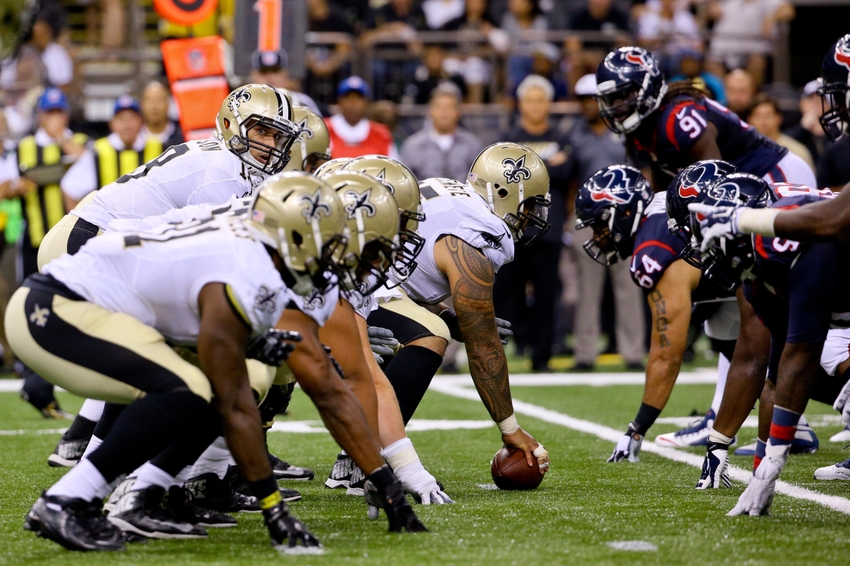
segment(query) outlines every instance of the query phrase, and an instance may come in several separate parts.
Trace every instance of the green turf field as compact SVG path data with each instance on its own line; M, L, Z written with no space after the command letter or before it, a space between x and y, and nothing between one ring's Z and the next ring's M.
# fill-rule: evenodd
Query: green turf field
M533 492L502 492L481 488L490 484L489 461L500 445L496 427L410 432L424 463L444 484L457 505L415 508L431 533L412 535L388 535L384 520L369 522L363 500L321 486L338 450L328 434L270 433L270 447L284 459L316 469L317 480L289 484L302 490L304 499L290 507L326 545L325 556L281 556L271 549L260 516L240 514L238 528L211 531L208 540L158 541L132 545L122 554L74 554L22 530L23 517L36 496L64 473L46 465L46 458L58 438L56 421L45 421L13 393L0 394L0 564L155 564L163 566L194 564L403 565L436 564L472 565L583 564L835 564L847 562L849 515L809 501L777 494L771 518L725 518L744 486L736 482L733 489L699 492L691 488L700 474L696 467L644 452L640 464L605 464L613 442L519 413L519 422L548 447L553 468L539 489ZM641 385L583 386L515 386L514 399L620 431L635 414L642 390ZM846 458L841 446L827 441L842 425L825 417L834 414L827 406L812 404L808 413L822 442L816 455L793 456L781 479L820 493L844 497L850 488L846 483L817 483L811 478L813 469ZM424 420L487 421L487 414L480 403L432 390L416 416ZM679 384L663 417L683 417L707 410L714 386ZM300 389L284 422L318 420L318 415ZM608 545L639 540L641 550L619 550ZM64 393L60 399L68 410L77 410L80 401ZM678 429L675 424L657 424L649 436ZM747 468L750 458L732 457L732 464ZM743 430L744 444L756 434L753 428ZM701 459L702 448L688 450Z

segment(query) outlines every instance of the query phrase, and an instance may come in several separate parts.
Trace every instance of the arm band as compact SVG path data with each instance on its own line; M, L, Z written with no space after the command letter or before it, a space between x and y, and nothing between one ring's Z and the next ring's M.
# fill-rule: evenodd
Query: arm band
M515 414L511 414L509 417L497 423L502 435L509 435L517 431L519 427Z
M780 213L780 210L774 209L755 209L747 208L740 211L737 221L738 228L742 233L753 234L758 234L770 237L775 237L774 224L776 216Z

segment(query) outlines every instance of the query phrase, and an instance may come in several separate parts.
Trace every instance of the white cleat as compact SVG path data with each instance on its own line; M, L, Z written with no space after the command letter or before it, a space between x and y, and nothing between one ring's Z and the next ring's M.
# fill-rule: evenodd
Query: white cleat
M846 443L850 442L850 426L845 426L845 428L841 431L829 438L830 442L842 443Z
M675 447L696 446L706 446L716 416L714 410L710 409L702 418L693 422L687 427L672 433L658 435L655 440L656 444L663 446Z
M814 478L818 480L850 480L850 459L829 466L823 467L815 470L814 474Z

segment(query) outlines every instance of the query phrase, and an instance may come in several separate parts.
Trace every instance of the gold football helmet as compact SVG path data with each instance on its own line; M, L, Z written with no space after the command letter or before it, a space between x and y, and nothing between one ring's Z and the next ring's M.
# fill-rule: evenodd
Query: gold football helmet
M297 295L306 295L315 289L323 290L329 286L346 249L347 240L346 213L342 202L330 185L314 176L301 172L287 172L267 179L259 188L251 208L248 224L255 236L262 242L278 251L292 279L284 277L285 282Z
M386 281L388 270L392 267L401 248L398 235L399 227L398 205L389 189L373 177L359 172L348 171L343 169L324 176L323 180L333 187L343 202L350 237L344 258L340 264L339 276L341 288L348 290L357 290L365 296L371 294Z
M292 146L291 158L284 170L302 170L312 174L318 167L331 159L330 152L330 142L329 133L323 119L308 108L301 106L293 106L293 120L301 132L299 138Z
M293 111L290 99L269 85L249 84L233 90L223 102L216 118L216 133L228 149L247 165L255 173L266 176L281 172L290 159L289 149L299 136L298 126L292 121ZM251 138L250 131L255 128L273 132L274 145L269 145Z
M345 157L336 158L326 162L316 169L313 174L320 177L336 171L346 166L351 160L351 158Z
M343 169L369 174L386 186L392 193L399 206L400 220L399 234L402 248L393 267L393 281L397 284L406 280L416 267L416 258L424 246L425 241L416 231L420 222L426 220L422 209L419 182L409 168L397 160L381 155L366 155L352 159Z
M535 152L524 145L508 142L500 142L487 147L475 159L470 169L467 181L476 192L485 198L492 211L504 220L510 228L515 242L519 242L527 246L541 237L549 227L547 220L550 202L549 187L549 175L545 164Z

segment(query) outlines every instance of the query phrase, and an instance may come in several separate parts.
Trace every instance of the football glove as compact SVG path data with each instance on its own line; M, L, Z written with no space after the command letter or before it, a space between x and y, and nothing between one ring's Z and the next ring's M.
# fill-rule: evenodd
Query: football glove
M702 237L701 251L705 252L721 239L726 238L731 238L741 234L738 225L738 216L743 208L723 207L715 207L708 205L697 203L688 204L688 209L692 212L705 216L700 222L700 230Z
M378 518L380 508L385 510L389 525L389 532L424 532L428 530L420 521L405 497L402 484L394 475L386 464L376 471L369 475L364 487L364 494L368 509L368 517L373 520Z
M396 354L401 346L397 339L396 340L391 330L384 328L372 326L368 326L368 333L370 346L376 361L380 365L384 364L383 356L392 356Z
M296 346L295 342L301 341L302 337L298 332L273 329L269 330L253 339L246 348L246 358L258 360L266 365L278 367L285 361Z
M439 315L441 319L445 322L449 329L451 338L459 342L465 342L459 324L457 314L453 311L449 309L445 309ZM508 338L513 335L512 326L510 322L505 319L495 318L497 330L501 343L505 346L508 342Z
M411 493L415 500L423 505L438 504L452 504L454 502L442 489L433 475L429 473L419 461L403 466L394 470L394 472L401 482L404 488Z
M619 462L627 459L630 462L634 463L639 462L639 453L644 435L638 433L634 424L630 423L627 432L618 442L611 456L608 458L607 462Z
M698 489L706 489L723 487L727 488L731 488L731 479L728 472L728 455L729 445L725 444L708 441L706 455L703 463L701 476L695 487Z
M768 441L766 449L767 454L754 472L746 489L741 495L736 505L726 516L733 516L744 515L757 516L768 515L774 498L776 481L786 464L791 445L775 446Z
M285 503L282 501L272 507L262 511L264 522L270 533L272 545L279 550L292 549L298 546L305 547L314 547L321 548L322 546L318 539L297 519L291 515Z

